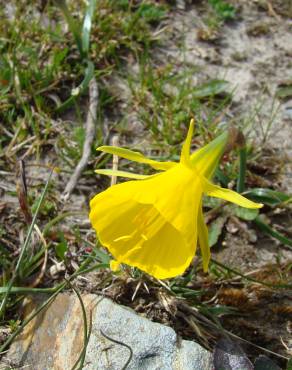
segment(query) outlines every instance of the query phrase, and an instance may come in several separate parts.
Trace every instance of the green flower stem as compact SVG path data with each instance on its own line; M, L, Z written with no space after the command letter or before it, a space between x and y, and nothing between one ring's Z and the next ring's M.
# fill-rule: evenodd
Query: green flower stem
M237 182L237 191L238 193L242 193L244 191L245 187L246 169L247 153L246 146L243 146L239 151L239 174Z

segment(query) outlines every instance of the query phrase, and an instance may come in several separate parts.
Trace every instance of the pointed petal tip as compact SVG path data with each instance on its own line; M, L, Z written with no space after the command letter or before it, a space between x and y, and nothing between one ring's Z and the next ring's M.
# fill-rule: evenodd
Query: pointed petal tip
M239 203L234 203L237 204L242 207L252 209L259 209L263 207L265 205L261 203L258 203L254 202L247 198L243 197L246 201L246 203L244 205Z
M195 122L194 119L191 119L188 130L187 135L187 136L182 147L180 162L184 164L190 165L190 150L192 138L194 130L194 126Z
M101 175L111 176L115 176L127 178L131 179L142 180L151 177L151 175L145 175L133 173L125 171L116 170L110 169L98 169L94 171L94 172ZM152 175L152 177L154 176L156 175Z
M260 203L257 203L252 201L240 194L230 189L225 188L221 188L221 187L212 183L205 178L204 180L203 178L204 184L205 194L212 197L220 198L227 201L231 202L245 208L255 209L262 208L264 204Z
M192 138L194 130L195 122L195 121L193 118L190 120L188 132L188 137L190 134L191 138Z

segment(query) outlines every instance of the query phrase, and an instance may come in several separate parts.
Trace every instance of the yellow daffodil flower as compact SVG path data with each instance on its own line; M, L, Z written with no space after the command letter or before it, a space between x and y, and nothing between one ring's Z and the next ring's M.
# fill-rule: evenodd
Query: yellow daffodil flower
M203 218L202 205L202 198L203 194L223 199L247 208L259 208L263 205L252 202L234 191L214 185L210 181L228 140L228 132L224 133L207 145L190 155L190 148L194 125L192 119L189 129L181 154L180 162L159 162L146 158L142 154L118 147L102 146L98 150L149 165L155 169L162 171L154 175L146 176L132 173L104 169L96 170L97 174L113 175L131 178L135 180L115 185L96 195L90 202L90 220L102 245L106 247L116 259L111 262L111 269L117 270L121 262L138 268L159 279L174 277L183 273L190 264L196 253L196 246L198 240L201 250L204 271L207 271L210 258L210 249L208 243L208 230Z

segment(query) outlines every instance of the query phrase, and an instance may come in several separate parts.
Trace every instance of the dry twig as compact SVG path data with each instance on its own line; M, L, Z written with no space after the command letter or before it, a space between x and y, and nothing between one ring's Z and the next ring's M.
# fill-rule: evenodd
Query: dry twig
M95 77L93 77L90 82L89 87L89 110L87 115L86 126L86 134L85 141L83 147L83 151L82 156L75 170L66 186L62 196L62 200L68 200L77 183L77 182L88 162L90 156L91 150L91 146L93 142L95 136L96 130L96 120L98 101L99 94L98 91L98 86Z
M113 162L112 169L114 170L118 170L119 157L117 155L113 155ZM118 146L119 139L118 135L114 135L116 136L113 136L112 143L113 146ZM112 175L111 180L111 186L115 185L117 181L117 176Z
M274 17L279 21L281 21L281 17L276 13L271 2L269 0L267 3L268 11L268 13L269 15Z

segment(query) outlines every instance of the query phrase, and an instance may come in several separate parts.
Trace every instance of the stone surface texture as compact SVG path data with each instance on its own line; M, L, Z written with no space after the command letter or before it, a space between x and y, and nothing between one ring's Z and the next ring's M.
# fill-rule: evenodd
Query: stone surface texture
M93 294L87 294L82 297L86 309L88 322L92 316L92 329L87 348L83 369L90 370L121 370L129 359L130 351L126 346L112 342L102 335L101 331L108 337L126 344L132 348L133 354L127 369L132 370L212 370L212 355L195 342L183 340L179 342L177 336L172 328L153 322L139 316L132 310L114 303L110 300ZM83 348L83 318L80 303L75 295L63 293L59 295L47 310L38 315L34 320L30 322L22 333L12 345L2 364L11 367L23 366L27 369L47 370L51 369L58 370L70 370L78 358ZM36 305L35 300L26 307L26 316Z

